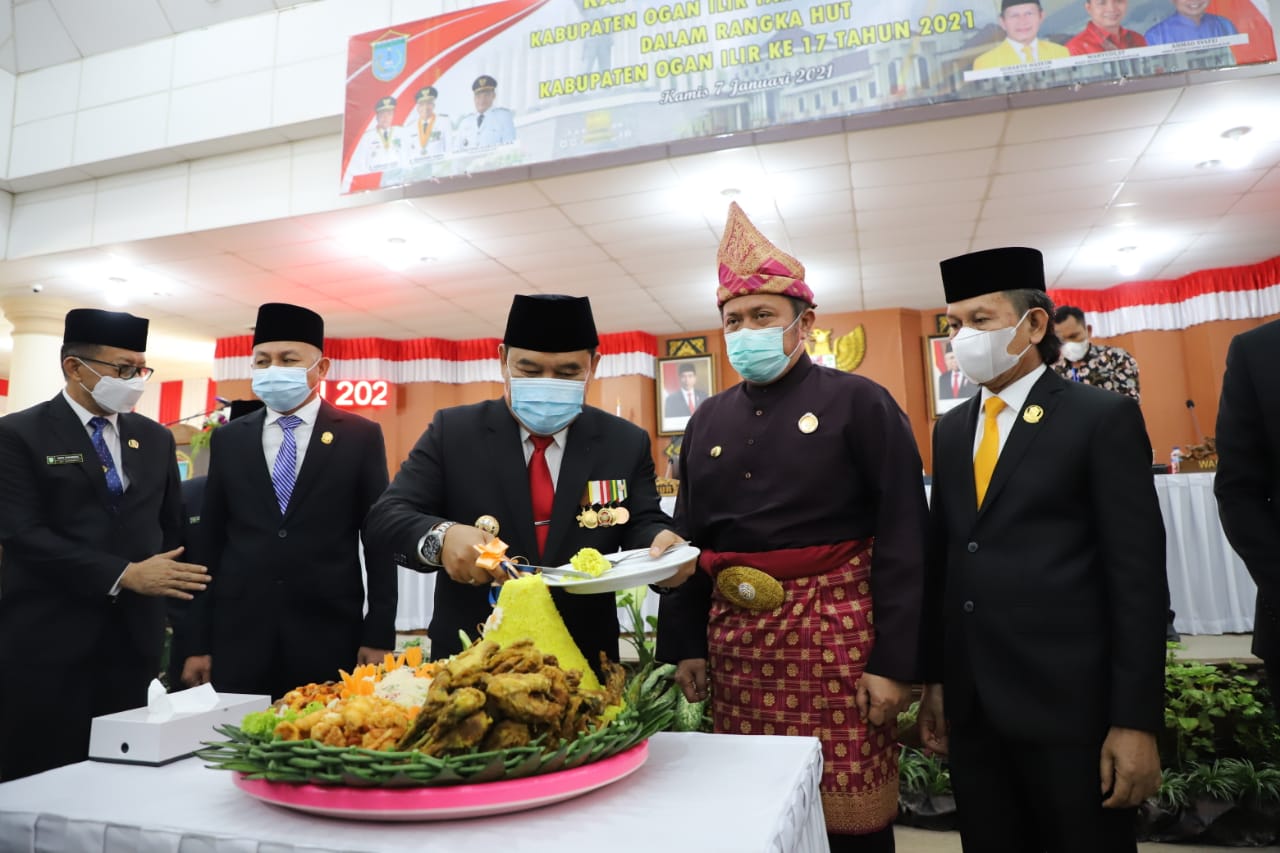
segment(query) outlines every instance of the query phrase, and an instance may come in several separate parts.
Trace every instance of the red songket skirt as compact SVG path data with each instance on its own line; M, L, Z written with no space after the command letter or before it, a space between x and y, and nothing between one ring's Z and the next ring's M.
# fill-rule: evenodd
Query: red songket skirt
M824 762L821 793L828 832L839 834L866 834L891 825L898 811L898 747L889 730L862 723L856 707L855 690L873 646L875 636L870 585L872 542L862 541L836 546L758 553L702 553L701 566L715 576L729 566L744 565L775 577L784 589L783 605L770 611L752 611L731 602L714 586L709 625L709 661L715 730L720 733L813 736L821 740Z

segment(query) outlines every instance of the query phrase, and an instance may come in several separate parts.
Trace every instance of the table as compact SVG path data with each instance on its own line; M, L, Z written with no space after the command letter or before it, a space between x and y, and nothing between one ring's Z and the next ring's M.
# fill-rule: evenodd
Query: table
M636 773L611 785L563 803L511 815L457 821L405 824L356 822L316 817L264 804L234 788L229 772L206 770L196 758L157 768L84 762L0 785L0 849L49 853L236 853L449 851L511 851L515 853L560 853L573 850L607 850L613 853L698 850L702 853L822 853L829 850L818 789L821 772L820 743L814 738L661 733L651 738L649 760Z
M1222 528L1213 491L1213 472L1155 476L1156 489L1166 530L1166 564L1172 607L1175 612L1175 629L1184 634L1248 633L1253 630L1256 587L1242 561L1228 543Z

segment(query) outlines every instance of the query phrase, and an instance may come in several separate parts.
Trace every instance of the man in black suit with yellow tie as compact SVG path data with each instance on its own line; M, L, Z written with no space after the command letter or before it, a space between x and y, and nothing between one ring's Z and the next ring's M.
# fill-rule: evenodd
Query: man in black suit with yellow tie
M1280 711L1280 395L1276 395L1276 364L1280 357L1280 321L1273 321L1235 337L1229 347L1216 427L1216 444L1219 460L1214 486L1224 532L1258 586L1252 651L1265 662L1272 704Z
M1064 380L1046 367L1059 357L1039 251L1008 247L973 253L941 262L953 348L962 370L983 390L942 417L935 428L925 666L927 685L919 716L926 746L949 752L963 846L969 853L1115 853L1136 851L1133 809L1160 786L1156 733L1163 728L1164 636L1167 594L1164 529L1149 468L1152 453L1139 407L1122 395Z
M360 524L388 481L382 430L376 423L334 407L320 398L318 389L330 366L323 354L324 322L318 314L300 306L271 303L260 306L254 331L253 390L267 407L214 430L201 526L213 584L194 604L190 618L192 643L182 678L188 685L211 680L218 691L271 694L275 699L299 685L336 679L339 670L379 660L393 647L397 581L394 564L383 553L364 545L367 594L362 581Z
M476 565L476 547L493 539L493 530L508 546L510 556L524 556L535 565L561 565L586 546L605 553L647 546L655 556L680 541L659 507L648 434L638 426L583 403L599 359L596 331L588 299L554 295L515 296L498 354L504 385L504 398L439 411L366 521L366 537L392 554L398 563L421 572L446 571L436 582L434 610L429 630L432 658L444 658L461 650L460 630L472 637L490 614L489 589L493 577ZM618 657L619 629L614 594L575 595L551 590L572 637L593 666L603 650L612 661ZM610 525L600 524L595 513L587 520L583 509L610 504L623 510L609 513ZM692 562L679 570L679 581L692 572Z
M148 320L123 313L76 308L67 314L61 356L65 388L51 400L0 419L0 656L0 779L11 780L86 759L92 717L146 705L148 683L159 671L165 616L164 596L188 599L210 579L202 566L180 562L181 504L174 438L156 422L131 413L151 372L145 360Z

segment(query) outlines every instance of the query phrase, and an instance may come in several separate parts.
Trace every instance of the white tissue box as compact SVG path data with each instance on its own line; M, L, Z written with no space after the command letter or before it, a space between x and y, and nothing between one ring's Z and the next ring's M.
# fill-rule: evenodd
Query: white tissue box
M92 721L89 755L90 760L131 764L160 765L188 756L205 742L224 739L214 731L214 726L230 723L238 725L245 714L266 709L272 703L268 695L222 693L217 696L217 705L208 710L191 713L178 713L169 719L161 721L150 719L150 712L145 707L97 717Z

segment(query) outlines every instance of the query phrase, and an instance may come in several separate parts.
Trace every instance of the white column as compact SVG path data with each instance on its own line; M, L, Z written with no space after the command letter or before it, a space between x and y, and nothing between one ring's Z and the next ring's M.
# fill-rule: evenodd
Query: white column
M10 356L8 412L13 413L52 398L66 383L61 371L60 356L65 315L74 306L48 297L33 295L7 297L0 301L0 309L13 327L13 348Z

